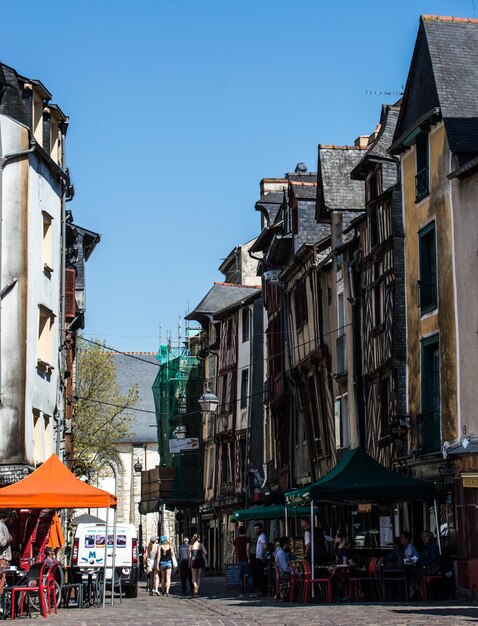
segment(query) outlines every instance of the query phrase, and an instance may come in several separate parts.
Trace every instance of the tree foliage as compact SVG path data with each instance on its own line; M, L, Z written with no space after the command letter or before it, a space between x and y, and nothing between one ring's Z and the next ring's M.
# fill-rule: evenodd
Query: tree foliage
M72 443L75 468L80 471L87 468L98 473L102 466L110 461L121 465L116 443L128 438L133 420L132 412L127 410L139 402L139 395L137 385L133 385L124 396L116 384L116 368L114 356L103 344L86 342L79 339L78 362L77 397L74 408L72 423Z

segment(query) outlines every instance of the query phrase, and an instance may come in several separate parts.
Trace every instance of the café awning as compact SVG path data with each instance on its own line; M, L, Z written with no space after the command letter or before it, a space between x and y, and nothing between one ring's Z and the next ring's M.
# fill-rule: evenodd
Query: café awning
M105 491L94 487L78 479L61 461L56 455L52 454L42 465L31 474L16 483L7 486L0 489L0 508L21 509L19 508L34 509L100 508L116 508L117 500L116 496Z
M287 505L289 506L279 505L271 505L267 506L259 506L235 511L232 517L233 521L245 521L271 519L280 519L286 517L286 507L287 509L287 514L290 518L296 515L301 516L306 516L310 515L310 508L301 506Z
M390 470L372 458L361 448L355 448L348 451L334 469L321 479L305 488L285 493L286 502L296 504L309 502L311 500L347 504L354 504L362 502L389 502L413 500L432 500L435 496L435 489L433 484L411 478Z

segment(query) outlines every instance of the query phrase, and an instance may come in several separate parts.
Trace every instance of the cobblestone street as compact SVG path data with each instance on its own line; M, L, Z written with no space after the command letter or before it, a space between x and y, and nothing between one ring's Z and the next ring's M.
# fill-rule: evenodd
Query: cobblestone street
M123 599L122 603L117 599L114 606L108 605L105 609L87 608L80 610L76 608L62 609L57 616L52 616L48 621L54 626L129 626L144 625L185 626L299 626L417 626L433 624L438 626L473 623L478 622L478 606L461 603L440 603L397 605L337 604L320 606L275 603L271 598L239 599L232 593L224 594L223 578L209 578L204 581L202 598L194 598L177 595L177 584L169 598L150 597L141 585L137 599ZM36 620L44 620L37 615Z

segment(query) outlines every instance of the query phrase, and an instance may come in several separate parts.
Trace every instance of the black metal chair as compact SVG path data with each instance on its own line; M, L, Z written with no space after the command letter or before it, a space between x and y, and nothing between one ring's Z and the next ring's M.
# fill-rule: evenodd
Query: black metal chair
M382 565L382 577L383 601L387 602L387 596L391 599L395 600L404 598L408 603L409 597L409 589L408 591L409 582L407 576L405 565L403 563L395 562L390 562L384 561Z

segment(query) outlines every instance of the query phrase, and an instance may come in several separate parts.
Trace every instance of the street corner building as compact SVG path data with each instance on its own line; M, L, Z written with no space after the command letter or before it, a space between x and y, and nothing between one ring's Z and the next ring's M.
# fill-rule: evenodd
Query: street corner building
M76 331L84 326L85 302L85 264L100 239L99 235L74 224L72 212L67 207L74 194L66 161L65 145L69 119L52 100L52 96L42 82L22 76L9 66L0 63L0 296L0 440L2 444L0 463L0 486L14 483L27 475L54 452L64 459L68 449L68 437L73 396L72 379L75 357Z

